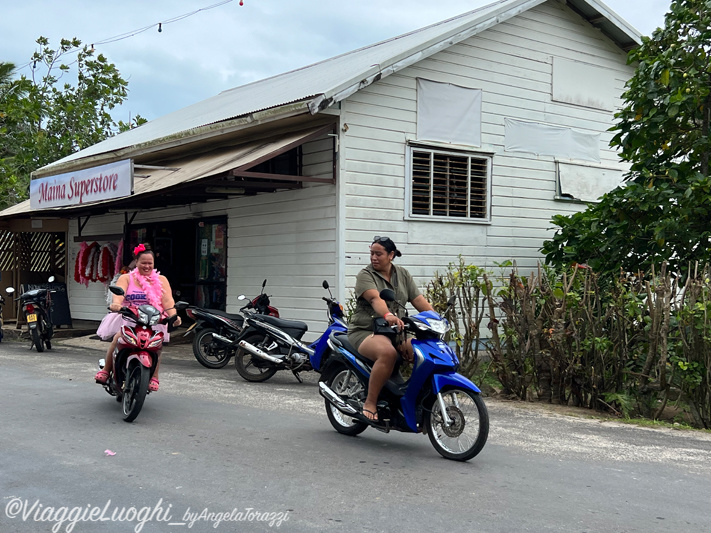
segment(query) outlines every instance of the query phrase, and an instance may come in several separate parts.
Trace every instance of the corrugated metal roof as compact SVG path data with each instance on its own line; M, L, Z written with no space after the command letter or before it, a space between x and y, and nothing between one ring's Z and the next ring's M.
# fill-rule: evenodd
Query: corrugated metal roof
M358 89L536 6L547 0L500 0L486 6L415 31L289 72L225 91L215 96L151 121L137 128L113 137L80 151L43 168L37 173L43 175L51 174L54 167L89 157L153 143L159 145L161 140L202 127L297 102L305 102L313 113L347 97ZM607 34L623 48L628 47L630 42L640 42L640 34L601 2L594 0L567 0L570 5L589 20L594 18L608 30Z

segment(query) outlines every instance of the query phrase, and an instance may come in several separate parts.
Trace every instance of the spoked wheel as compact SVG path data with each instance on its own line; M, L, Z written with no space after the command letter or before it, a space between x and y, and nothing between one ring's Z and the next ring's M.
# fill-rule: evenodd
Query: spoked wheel
M235 367L240 376L246 380L252 382L262 382L268 380L277 372L277 368L272 364L257 357L251 354L242 348L238 348L235 357ZM244 338L245 341L267 352L266 348L261 345L264 340L264 335L258 333L254 333Z
M487 440L489 428L488 412L480 395L467 390L459 389L451 389L442 393L446 412L451 422L448 426L444 421L440 404L436 398L433 404L431 412L425 418L426 431L433 446L444 458L460 461L466 461L474 457L481 451Z
M44 351L44 345L42 337L38 327L31 330L31 334L32 342L36 348L40 353Z
M126 389L123 394L122 403L124 418L125 422L131 422L137 417L141 410L147 393L150 376L150 371L142 365L136 364L128 371L128 375L126 379Z
M355 375L347 369L343 369L328 380L327 385L337 394L345 399L356 399L362 401L365 399L366 394L362 385ZM355 436L363 432L368 426L368 425L341 412L326 399L325 404L328 418L333 427L340 433L351 436Z
M213 339L213 334L218 332L212 328L206 328L199 331L196 335L193 341L193 349L194 355L199 363L204 366L211 369L217 369L222 368L228 364L230 356L232 355L234 350L219 342Z

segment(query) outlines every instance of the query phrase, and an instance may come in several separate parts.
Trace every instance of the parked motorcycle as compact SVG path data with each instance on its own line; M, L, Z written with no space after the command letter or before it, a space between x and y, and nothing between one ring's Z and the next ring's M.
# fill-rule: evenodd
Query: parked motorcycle
M481 451L487 440L489 428L488 412L476 385L457 372L459 362L454 352L442 339L450 327L446 319L431 310L404 317L405 331L413 334L414 363L410 379L404 380L397 363L392 376L383 388L377 406L378 421L371 420L362 414L373 362L361 355L349 342L345 334L333 333L329 339L330 351L319 382L319 392L324 397L328 420L339 433L352 436L358 435L370 426L387 433L391 430L427 434L434 448L445 458L460 461L472 459ZM395 301L395 293L386 288L379 295L385 301ZM448 303L450 308L454 303L453 296Z
M57 291L49 289L35 289L24 292L16 300L20 301L23 313L27 322L31 343L30 350L34 345L38 353L44 352L45 346L48 350L52 348L51 341L53 334L53 325L51 315L51 311L52 303L51 294ZM9 287L5 290L10 294L14 293L14 288ZM51 276L47 282L51 283L55 280L54 276Z
M250 313L245 316L245 330L237 342L238 348L235 361L237 371L246 381L261 382L268 380L279 370L291 370L295 377L302 383L299 373L303 371L320 370L323 356L328 348L327 342L330 334L337 331L342 333L347 330L342 307L331 293L328 282L324 280L322 287L329 291L329 297L321 297L327 304L329 327L314 343L307 345L300 340L307 330L307 324L300 321L294 321Z
M135 324L133 325L123 325L113 357L113 367L107 381L103 386L107 392L121 402L125 422L131 422L139 415L149 390L149 382L155 371L162 348L164 333L153 329L156 324L166 324L170 327L177 319L177 315L161 318L161 313L152 305L144 304L137 307L123 307L117 312ZM112 293L122 297L125 293L121 287L111 285L109 289ZM175 309L180 310L188 307L188 302L176 302ZM103 369L106 361L101 358L98 368Z
M218 369L227 365L231 357L235 355L236 350L231 344L217 341L215 335L232 340L236 340L242 331L244 318L241 314L233 314L214 309L206 309L195 306L191 306L186 309L187 315L196 322L187 329L186 336L194 332L193 349L194 356L201 365L211 369ZM270 305L270 298L264 292L267 280L265 279L262 285L262 292L239 311L252 308L258 313L279 317L278 309Z

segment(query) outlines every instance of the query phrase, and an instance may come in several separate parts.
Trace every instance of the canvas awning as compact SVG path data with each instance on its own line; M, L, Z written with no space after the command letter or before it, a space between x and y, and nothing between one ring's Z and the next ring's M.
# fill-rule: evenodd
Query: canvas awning
M229 146L152 165L134 164L134 193L130 196L81 205L32 210L28 200L0 212L0 219L36 217L70 217L104 213L111 209L121 209L132 210L189 204L207 200L300 187L303 182L335 183L335 175L330 178L250 172L251 168L290 150L306 142L320 138L333 129L333 125L327 125L233 146Z

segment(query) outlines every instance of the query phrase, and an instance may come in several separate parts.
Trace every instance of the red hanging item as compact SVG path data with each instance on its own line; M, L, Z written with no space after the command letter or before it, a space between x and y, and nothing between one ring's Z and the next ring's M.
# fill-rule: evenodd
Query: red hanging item
M87 247L87 242L82 242L79 250L76 257L75 264L74 275L74 279L76 283L84 283L82 275L83 270L82 267L82 258L85 251Z
M98 258L96 272L96 280L106 283L113 278L114 272L115 255L116 245L109 243L101 246Z
M95 271L99 250L99 243L95 242L89 245L82 243L82 247L80 247L80 252L77 257L79 274L78 272L79 281L78 282L88 287L89 282L95 275Z

